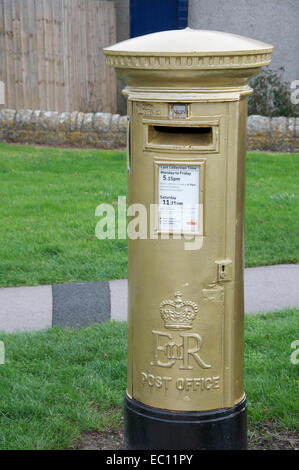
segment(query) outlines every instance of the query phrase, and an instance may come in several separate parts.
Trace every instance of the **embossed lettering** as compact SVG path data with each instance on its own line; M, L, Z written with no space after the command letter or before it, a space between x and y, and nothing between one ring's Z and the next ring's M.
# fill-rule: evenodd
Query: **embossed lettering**
M174 366L178 361L182 364L178 367L182 370L192 370L195 364L204 369L211 368L211 365L208 364L200 357L199 352L201 347L202 339L200 335L196 333L182 333L178 336L182 337L182 342L178 344L174 340L173 336L169 333L153 330L152 332L155 338L153 353L154 359L149 365L170 368ZM165 338L169 340L165 343Z
M220 388L219 382L220 378L218 375L214 377L210 377L188 378L178 378L175 383L177 390L182 391L184 390L189 392L192 391L194 392L199 391L203 391L207 390L208 391L218 389Z
M169 383L172 379L171 377L163 376L164 377L158 376L156 376L152 374L147 374L143 371L141 374L141 380L143 384L147 384L150 387L156 387L159 389L163 388L168 391Z
M153 330L152 332L155 336L156 338L154 352L154 361L151 362L151 366L152 365L163 367L168 367L168 368L172 367L175 363L175 360L170 361L166 362L162 362L159 358L159 352L163 352L166 357L167 357L166 351L167 345L167 344L162 345L161 343L160 345L160 337L166 337L171 340L173 338L170 334L157 331Z
M202 340L199 334L193 333L183 333L179 335L184 338L183 339L183 365L179 367L181 368L179 369L193 369L193 368L189 363L190 357L188 356L192 356L196 363L201 367L205 369L209 368L212 366L207 364L202 360L198 354L197 354L200 349L201 344ZM195 340L196 346L192 348L189 347L190 341L191 338Z
M143 114L147 116L150 115L157 116L161 115L161 110L156 108L151 104L144 103L140 103L137 107L138 111L139 114Z

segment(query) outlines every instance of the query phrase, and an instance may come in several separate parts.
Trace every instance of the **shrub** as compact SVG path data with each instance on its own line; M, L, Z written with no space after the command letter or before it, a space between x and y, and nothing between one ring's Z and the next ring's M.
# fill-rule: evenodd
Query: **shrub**
M283 116L291 117L295 116L299 116L299 107L291 102L291 87L289 82L283 79L284 69L283 67L277 70L273 70L267 67L263 69L261 73L250 81L250 85L254 90L252 94L249 98L248 111L249 116L254 114L272 117Z

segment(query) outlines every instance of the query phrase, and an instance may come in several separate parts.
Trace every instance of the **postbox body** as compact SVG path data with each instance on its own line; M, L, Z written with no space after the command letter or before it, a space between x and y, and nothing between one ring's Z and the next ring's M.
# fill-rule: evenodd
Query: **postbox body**
M128 99L129 133L128 157L129 205L139 204L146 209L147 235L129 238L128 397L148 407L180 413L230 409L244 400L243 377L243 335L244 301L243 295L244 201L247 101L250 91L248 81L262 66L270 62L272 47L255 41L245 43L237 36L188 29L183 31L158 33L127 41L106 50L108 64L113 65L129 85L125 91Z
M246 96L237 101L211 102L204 95L201 101L181 103L189 109L186 119L172 118L172 112L179 102L175 96L173 105L170 93L166 102L133 102L131 108L132 133L129 166L129 205L137 203L144 205L148 215L148 227L152 228L152 238L129 240L129 355L128 394L141 402L154 407L179 411L206 410L229 407L242 400L243 392L243 225L246 105ZM194 184L194 196L198 198L199 212L187 221L196 224L197 232L192 241L192 226L186 224L186 230L169 227L170 234L167 239L167 209L172 202L180 203L189 188L189 182ZM165 205L166 227L159 228L159 212L154 205ZM156 135L151 141L151 133Z

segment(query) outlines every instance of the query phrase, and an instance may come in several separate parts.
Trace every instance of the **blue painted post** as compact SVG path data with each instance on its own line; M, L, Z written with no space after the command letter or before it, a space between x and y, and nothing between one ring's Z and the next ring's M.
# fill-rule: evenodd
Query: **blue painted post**
M159 31L179 29L183 29L187 27L188 15L188 0L130 0L130 37L134 37Z

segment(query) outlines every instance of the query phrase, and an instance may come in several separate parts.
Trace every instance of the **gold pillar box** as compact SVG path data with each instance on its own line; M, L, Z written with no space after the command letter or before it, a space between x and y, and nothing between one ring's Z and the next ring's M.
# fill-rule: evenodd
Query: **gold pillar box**
M140 203L147 209L148 235L147 239L129 239L129 310L128 379L127 400L131 401L131 413L135 402L144 408L135 413L150 415L150 410L158 409L168 411L187 418L186 413L210 412L212 417L217 410L233 409L244 401L243 376L243 325L244 311L243 288L243 230L247 100L251 90L247 82L265 65L269 65L273 47L255 40L220 32L187 29L157 33L128 40L105 49L106 60L127 83L125 93L128 99L129 131L128 173L129 185L129 204ZM132 429L144 426L130 418L127 428L127 448L139 448ZM201 441L194 444L198 448L205 445ZM179 209L185 210L185 215L179 217Z

